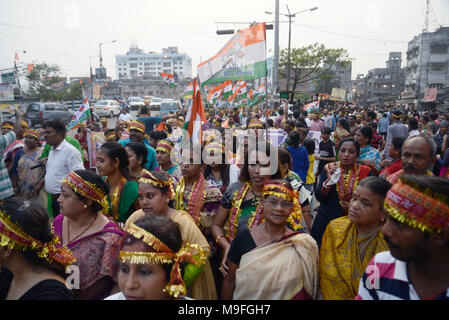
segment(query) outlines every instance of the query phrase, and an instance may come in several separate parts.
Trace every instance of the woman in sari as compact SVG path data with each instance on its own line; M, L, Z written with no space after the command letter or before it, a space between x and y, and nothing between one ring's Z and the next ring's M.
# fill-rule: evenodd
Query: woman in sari
M387 148L389 156L393 159L391 161L387 160L384 160L383 163L385 167L380 171L379 176L380 178L387 179L391 175L402 169L401 156L401 149L405 139L404 137L394 137L389 144Z
M166 140L162 140L158 142L156 149L156 160L159 165L153 170L158 171L164 171L170 174L174 178L175 182L179 182L181 180L182 176L181 168L179 164L173 164L171 159L171 155L174 145L172 141Z
M147 159L148 151L143 143L137 142L129 142L125 147L128 156L129 164L129 170L132 176L137 179L139 178L145 166Z
M353 300L357 294L361 277L372 258L379 252L389 251L381 231L385 217L383 203L386 195L391 186L386 180L375 177L368 177L359 183L350 202L348 216L341 217L330 222L324 233L320 253L320 282L323 295L325 300Z
M288 182L284 180L266 180L263 188L262 199L258 207L257 214L252 222L252 228L239 231L233 242L229 251L227 263L229 270L223 282L222 299L247 300L312 300L318 297L319 280L318 275L318 248L316 242L308 234L296 232L287 227L287 222L301 215L297 192L293 190Z
M240 181L230 185L224 194L220 205L214 218L212 228L212 233L216 243L220 246L223 251L223 256L221 264L221 272L225 277L229 268L226 264L228 251L233 240L238 231L242 229L248 228L249 220L255 213L261 197L265 180L270 179L279 179L283 178L281 167L279 164L277 151L270 145L266 148L258 149L256 144L248 152L245 156L245 159L240 176ZM270 164L276 165L276 169L275 173L270 175ZM262 164L262 159L268 159L275 160ZM248 163L251 158L251 164Z
M189 263L193 265L205 263L201 259L195 260L194 255L202 250L198 245L183 245L179 226L169 218L165 216L150 215L139 219L135 223L131 223L124 229L125 233L120 252L120 264L117 278L120 292L105 299L106 300L158 300L183 299L187 292L184 280L183 281L181 263Z
M96 174L89 170L78 170L71 173L62 181L61 194L58 199L61 210L61 214L56 217L53 223L55 233L60 237L62 244L71 249L76 258L75 265L79 268L80 282L80 288L77 292L77 299L90 300L102 299L109 296L115 285L115 279L117 266L116 262L118 257L123 233L118 226L102 213L107 211L108 204L107 197L110 187Z
M25 146L24 150L24 154L20 159L18 163L18 192L19 196L25 199L30 199L38 195L33 193L34 189L43 176L45 169L44 167L40 167L32 169L31 168L39 164L38 160L41 154L43 149L40 144L40 132L29 129L24 133L24 142ZM44 198L42 203L45 203L45 196Z
M129 170L129 160L125 148L118 143L114 142L105 142L98 151L96 161L98 173L110 186L109 198L110 202L108 214L117 222L124 223L129 216L136 210L139 209L137 194L138 185Z
M337 150L341 142L342 141L348 137L350 137L350 127L349 122L344 118L342 118L338 120L334 134L334 143Z
M348 206L354 192L359 182L371 174L370 168L357 162L360 150L360 144L352 138L347 138L340 143L340 147L337 154L340 161L327 164L320 176L318 185L315 191L316 200L320 203L310 234L317 242L321 247L321 238L329 222L348 213Z
M370 126L365 126L359 128L355 130L354 139L359 142L360 146L360 153L358 158L359 162L366 166L370 167L372 173L377 176L380 170L381 157L379 151L371 146L370 143L372 138L373 132Z
M133 213L126 222L125 228L142 217L147 216L166 216L179 225L182 237L183 244L195 244L202 248L203 252L198 258L199 259L206 257L204 265L198 266L193 266L187 267L184 279L186 282L188 296L192 297L199 300L213 300L217 299L217 295L211 268L208 258L211 250L206 239L193 219L187 212L174 209L173 201L175 197L174 187L170 179L165 173L156 171L144 171L139 180L139 200L141 209Z
M0 300L72 300L76 298L73 293L66 285L66 276L65 269L73 263L75 259L74 255L67 248L58 246L59 240L50 229L49 216L44 207L36 202L13 197L5 200L0 206Z

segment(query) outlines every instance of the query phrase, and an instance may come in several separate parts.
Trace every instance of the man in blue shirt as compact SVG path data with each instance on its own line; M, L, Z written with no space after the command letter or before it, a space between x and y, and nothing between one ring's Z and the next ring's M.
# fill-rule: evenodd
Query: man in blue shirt
M378 123L378 129L377 131L382 135L384 139L386 139L387 131L388 131L389 123L388 114L384 112L383 116L384 117L380 119Z
M123 140L118 141L121 145L125 147L128 143L133 142L143 143L148 150L147 161L144 168L150 171L159 165L158 164L156 158L156 153L155 149L150 146L148 141L145 137L145 126L143 122L137 121L131 121L129 129L129 139Z

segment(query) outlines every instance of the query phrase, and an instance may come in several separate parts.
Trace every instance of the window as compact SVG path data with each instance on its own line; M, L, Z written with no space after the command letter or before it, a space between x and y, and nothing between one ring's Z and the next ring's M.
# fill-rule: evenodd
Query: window
M40 108L38 104L32 104L28 105L28 111L37 112L41 111L40 110Z
M445 72L447 69L447 62L441 62L439 63L431 63L430 66L430 72Z
M137 68L137 63L130 63L130 68Z
M44 109L46 111L54 111L55 109L55 105L53 104L45 104Z
M448 52L448 44L440 43L434 43L436 44L432 44L430 47L431 54L439 55L440 54L447 54Z

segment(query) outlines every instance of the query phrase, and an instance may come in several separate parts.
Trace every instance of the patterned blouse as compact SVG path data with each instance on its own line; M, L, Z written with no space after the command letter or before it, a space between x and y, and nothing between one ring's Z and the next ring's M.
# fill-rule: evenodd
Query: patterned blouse
M360 155L358 159L360 161L366 160L374 162L375 166L375 168L379 171L380 171L380 167L381 159L380 152L374 148L368 145L369 146L364 147L360 149Z

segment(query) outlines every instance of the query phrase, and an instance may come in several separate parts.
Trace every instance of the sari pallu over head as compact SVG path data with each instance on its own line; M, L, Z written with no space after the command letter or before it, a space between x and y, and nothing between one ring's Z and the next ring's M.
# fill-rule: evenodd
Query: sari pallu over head
M318 276L318 247L315 240L307 234L300 234L296 233L289 237L264 245L258 247L243 255L241 259L239 267L236 271L236 285L233 296L233 300L247 299L248 300L310 300L318 298L319 279Z

